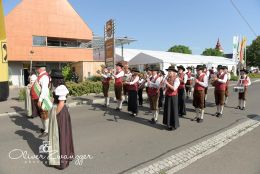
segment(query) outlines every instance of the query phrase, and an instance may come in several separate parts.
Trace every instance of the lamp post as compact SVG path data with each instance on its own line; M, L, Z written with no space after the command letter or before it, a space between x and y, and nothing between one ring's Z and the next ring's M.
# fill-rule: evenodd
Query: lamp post
M32 49L30 52L30 74L32 71L32 57L34 53L34 51Z

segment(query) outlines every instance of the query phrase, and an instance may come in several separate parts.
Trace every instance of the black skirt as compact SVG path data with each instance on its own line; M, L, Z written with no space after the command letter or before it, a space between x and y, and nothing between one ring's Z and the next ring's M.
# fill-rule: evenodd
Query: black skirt
M137 114L138 113L137 100L137 91L133 90L129 90L128 93L128 111L132 112Z
M176 129L180 126L179 124L178 107L178 95L174 96L165 96L164 110L163 117L163 124L166 125L168 126L166 127L174 127Z
M60 162L60 168L63 169L69 166L69 161L73 160L74 156L75 157L73 141L72 133L72 129L70 115L68 111L68 109L65 104L65 106L63 108L57 116L57 122L59 131L59 135L60 153L61 157ZM68 158L61 158L65 156Z

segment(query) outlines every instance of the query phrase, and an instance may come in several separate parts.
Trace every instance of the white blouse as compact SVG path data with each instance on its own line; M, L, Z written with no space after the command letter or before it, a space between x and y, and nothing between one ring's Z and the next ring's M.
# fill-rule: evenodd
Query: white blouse
M62 100L62 101L66 100L67 93L68 95L69 93L69 92L67 88L65 87L67 86L61 85L59 86L55 89L55 95L59 96L58 100Z

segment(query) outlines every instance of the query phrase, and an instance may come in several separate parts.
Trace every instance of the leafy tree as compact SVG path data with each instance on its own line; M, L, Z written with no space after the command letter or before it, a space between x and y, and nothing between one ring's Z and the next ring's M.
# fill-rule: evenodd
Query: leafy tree
M172 47L167 51L170 52L174 52L188 54L192 54L192 52L189 48L189 47L182 45L176 45Z
M72 76L72 70L70 64L68 64L62 67L62 73L64 77L65 81L70 81Z
M260 67L260 36L259 36L254 40L253 40L251 45L247 47L246 54L246 62L248 66L253 66Z
M211 48L207 48L203 51L202 55L209 56L224 56L223 52L222 52L217 49Z

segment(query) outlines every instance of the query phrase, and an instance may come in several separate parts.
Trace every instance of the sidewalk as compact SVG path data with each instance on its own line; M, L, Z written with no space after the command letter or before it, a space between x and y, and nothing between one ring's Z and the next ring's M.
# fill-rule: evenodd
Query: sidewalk
M0 116L13 115L24 113L25 104L24 101L19 101L18 99L19 89L17 88L10 88L10 92L9 97L7 101L0 102ZM105 99L104 98L102 93L100 94L92 94L75 97L73 96L69 96L67 99L67 106L70 107L74 107L80 105L102 104L103 104ZM115 96L113 91L112 90L109 94L110 98L110 102L114 102L115 100ZM230 87L231 87L230 91L232 88L232 86L235 86L236 82L231 82ZM260 81L260 79L252 79L252 83ZM145 92L143 94L144 99L148 97L147 96ZM209 89L212 89L215 88L210 85Z

